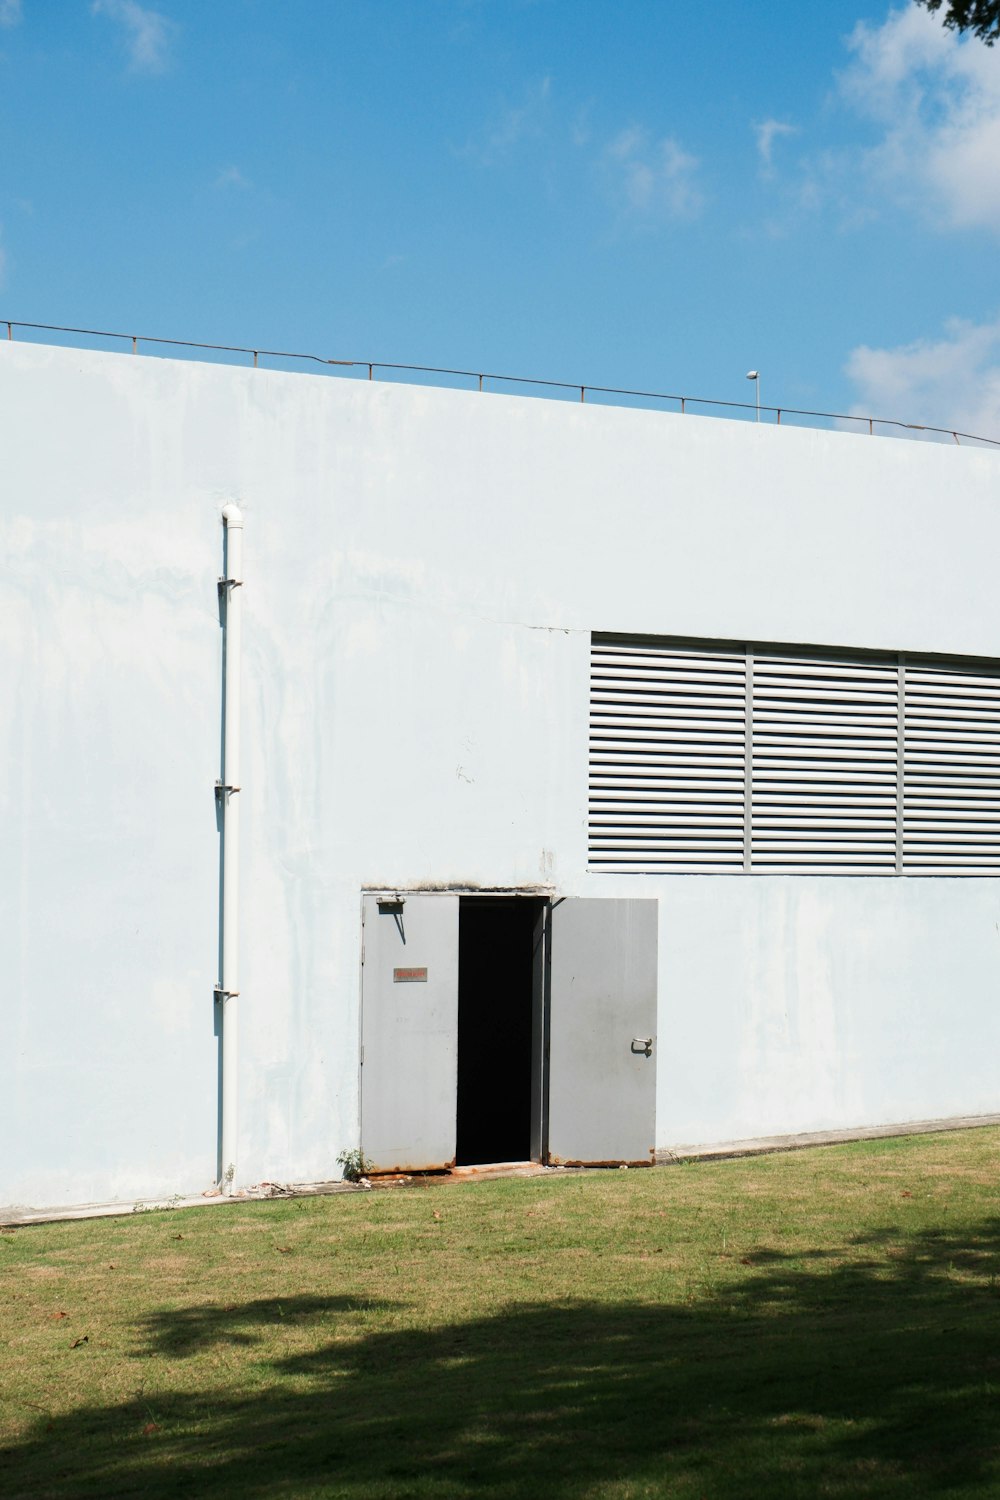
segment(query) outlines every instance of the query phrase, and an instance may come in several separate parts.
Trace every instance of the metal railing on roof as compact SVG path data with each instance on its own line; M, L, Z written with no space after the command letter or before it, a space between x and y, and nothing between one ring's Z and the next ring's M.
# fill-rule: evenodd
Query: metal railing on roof
M0 327L6 327L8 341L14 340L14 330L69 335L84 338L130 343L132 354L140 353L140 345L251 357L255 369L262 359L311 363L333 373L356 372L374 381L378 372L435 376L476 382L480 393L499 385L529 387L540 392L572 393L581 402L596 397L611 405L610 398L676 405L682 415L692 408L768 415L780 426L783 417L846 424L849 430L862 429L873 435L884 428L945 438L1000 447L1000 440L950 428L889 418L779 406L759 406L754 402L741 402L670 393L419 364L323 357L312 353L203 342L87 328L0 319Z

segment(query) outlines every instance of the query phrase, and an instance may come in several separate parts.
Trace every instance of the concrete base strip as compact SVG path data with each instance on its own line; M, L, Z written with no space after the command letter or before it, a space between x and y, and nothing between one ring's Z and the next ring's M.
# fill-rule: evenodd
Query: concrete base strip
M453 1168L450 1172L428 1176L397 1174L351 1182L342 1180L284 1184L265 1182L226 1196L215 1190L199 1195L36 1209L29 1207L0 1208L0 1228L184 1208L230 1205L279 1198L321 1196L411 1185L430 1186L503 1177L528 1177L562 1170L531 1162L517 1162Z
M261 1183L227 1196L215 1191L193 1196L177 1195L165 1198L45 1208L19 1207L0 1208L0 1226L14 1226L133 1214L174 1209L230 1205L284 1197L322 1196L345 1192L349 1193L367 1190L367 1185L335 1180L336 1181L292 1184Z
M0 1208L0 1228L184 1208L230 1205L284 1197L322 1196L371 1190L373 1186L407 1185L420 1179L413 1177L397 1177L390 1180L333 1181L289 1184L262 1183L227 1196L217 1192L191 1196L37 1209L29 1207ZM1000 1125L1000 1113L757 1138L721 1143L659 1147L655 1152L655 1164L662 1165L695 1159L711 1160L743 1157L855 1141L938 1133ZM472 1181L493 1177L531 1176L564 1170L533 1163L511 1163L459 1168L433 1179L437 1183Z
M938 1133L1000 1125L1000 1113L977 1116L968 1116L783 1135L707 1144L687 1144L656 1148L655 1163L659 1165L693 1159L727 1159L859 1141Z

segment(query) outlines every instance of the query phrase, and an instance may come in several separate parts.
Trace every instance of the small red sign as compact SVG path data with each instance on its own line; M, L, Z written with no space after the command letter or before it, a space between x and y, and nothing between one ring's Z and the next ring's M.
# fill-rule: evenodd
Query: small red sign
M410 968L393 968L393 982L427 982L428 969L424 967L412 967Z

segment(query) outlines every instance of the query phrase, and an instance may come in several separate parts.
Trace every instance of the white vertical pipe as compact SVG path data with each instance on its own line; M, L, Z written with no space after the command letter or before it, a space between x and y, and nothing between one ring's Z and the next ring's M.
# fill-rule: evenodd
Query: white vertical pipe
M222 821L222 921L219 1002L221 1009L221 1072L220 1186L226 1194L233 1192L237 1170L238 1098L239 893L240 723L241 644L242 626L242 558L243 516L238 506L226 503L221 514L225 528L224 629L224 707L221 799Z

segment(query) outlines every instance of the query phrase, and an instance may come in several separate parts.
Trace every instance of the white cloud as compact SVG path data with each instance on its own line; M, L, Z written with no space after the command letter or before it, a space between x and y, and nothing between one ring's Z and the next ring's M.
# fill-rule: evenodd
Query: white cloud
M857 414L889 417L951 429L993 439L1000 439L1000 317L992 322L977 324L955 319L946 324L944 336L936 340L922 339L896 348L882 349L860 346L852 351L844 370L857 388L859 400L851 409Z
M538 139L543 133L551 94L552 78L547 76L525 88L519 103L505 105L482 133L468 140L461 154L470 157L482 166L491 166L509 154L512 149L525 139Z
M105 16L122 26L131 69L138 72L159 73L166 71L170 62L170 52L176 28L176 24L157 11L142 6L135 0L92 0L91 10L93 14Z
M936 227L947 229L986 228L1000 234L1000 58L976 40L962 40L922 7L914 5L892 13L880 27L859 23L847 42L854 59L839 80L841 95L858 113L877 124L881 139L863 154L862 166L870 183L929 216Z
M665 219L688 220L699 216L705 200L697 180L700 163L672 136L656 137L641 125L631 125L610 138L592 123L593 103L588 101L571 112L556 99L551 76L545 76L525 88L516 103L507 103L484 129L469 137L458 153L481 167L494 167L513 158L518 149L530 145L536 160L549 164L560 147L572 146L598 178L623 222L654 224ZM793 128L776 125L776 131Z
M232 164L219 170L214 181L215 188L222 190L231 188L239 190L249 190L253 185L237 165Z
M0 27L9 28L16 26L22 20L22 5L21 0L0 0Z
M782 137L795 134L797 129L794 125L769 118L753 126L759 155L764 173L769 175L773 170L773 150L775 141Z
M702 209L704 198L696 182L698 159L686 152L672 136L653 141L644 127L630 126L614 138L604 151L604 164L617 194L631 215L644 218L661 216L685 220L694 219Z

